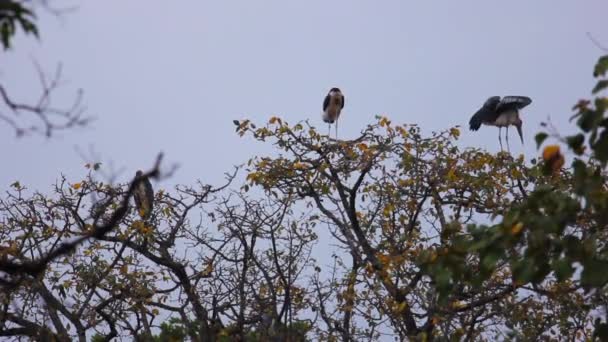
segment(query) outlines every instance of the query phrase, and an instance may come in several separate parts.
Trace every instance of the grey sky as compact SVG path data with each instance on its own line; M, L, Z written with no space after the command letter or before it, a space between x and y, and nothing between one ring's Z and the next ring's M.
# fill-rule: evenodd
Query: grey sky
M469 117L489 95L528 95L535 101L523 112L526 144L523 148L512 131L512 152L525 152L528 159L536 153L532 136L549 114L556 125L566 131L571 106L578 98L587 97L592 86L591 66L602 52L586 38L587 30L608 46L605 18L608 8L606 0L576 1L351 1L171 1L81 1L79 10L61 20L42 15L40 43L32 38L18 38L15 51L0 54L0 79L16 98L28 100L37 81L30 57L37 59L48 71L62 61L66 80L65 104L70 99L68 90L84 88L88 113L98 118L88 129L63 132L49 140L38 136L16 139L7 126L0 126L0 141L8 157L0 168L0 190L17 179L29 187L46 192L62 171L74 181L81 179L86 171L75 147L86 151L91 144L103 159L127 170L120 181L128 180L137 168L150 168L157 152L163 150L168 160L181 166L174 178L164 184L221 181L223 173L251 156L268 152L270 147L234 135L233 119L248 118L262 125L272 115L279 115L291 123L306 119L326 130L320 119L322 99L330 87L339 86L346 95L346 105L340 125L340 137L353 137L378 114L388 115L396 123L419 123L425 132L462 125L461 145L485 147L492 151L498 150L497 129L484 126L477 134L467 131Z

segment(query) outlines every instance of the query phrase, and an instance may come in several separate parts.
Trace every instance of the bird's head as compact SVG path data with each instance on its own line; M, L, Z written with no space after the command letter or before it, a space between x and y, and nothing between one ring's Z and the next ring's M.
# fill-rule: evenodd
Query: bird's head
M335 88L331 88L329 92L329 94L341 94L341 90L339 88L333 87Z
M519 134L522 144L524 144L522 128L522 123L523 123L521 119L519 117L516 122L513 124L516 126L518 134Z
M143 171L141 170L137 170L136 175L136 177L141 177L143 175Z

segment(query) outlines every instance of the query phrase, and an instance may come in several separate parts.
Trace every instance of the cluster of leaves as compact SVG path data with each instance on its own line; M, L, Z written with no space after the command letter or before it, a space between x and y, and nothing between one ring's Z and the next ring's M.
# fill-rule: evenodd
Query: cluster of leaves
M593 72L598 81L592 92L598 96L593 101L581 100L574 107L576 123L581 132L570 136L562 137L557 134L539 133L536 137L539 148L549 135L568 146L572 156L570 170L560 170L566 159L558 144L544 147L539 171L550 179L546 182L536 183L533 190L521 201L515 202L503 215L500 223L495 225L472 225L468 227L468 233L458 238L448 250L434 262L425 266L427 273L441 285L439 289L443 298L449 298L455 286L472 286L479 288L486 281L502 271L505 264L509 265L512 280L510 289L532 289L552 302L558 298L569 298L571 307L582 307L589 314L606 303L605 286L608 282L608 244L608 181L605 169L608 158L608 119L606 115L608 97L598 95L608 86L605 76L608 69L608 56L603 56L599 60ZM596 329L595 335L608 340L608 317L596 319L593 323ZM463 262L471 257L480 261L480 272L472 274L463 268ZM562 332L573 325L573 319L558 325ZM589 331L591 324L583 321L579 326L580 331ZM536 291L547 284L551 286L540 292ZM570 309L567 318L576 316Z
M333 239L350 262L340 259L342 280L331 279L322 285L327 291L317 305L335 302L336 312L323 318L329 328L320 334L326 338L339 335L344 341L353 336L371 338L384 328L404 338L461 337L476 338L493 333L502 335L505 325L514 326L526 320L525 316L510 317L501 304L517 305L519 293L511 278L520 271L501 261L504 251L494 250L492 245L501 246L496 236L513 239L522 233L522 225L509 226L507 234L496 233L497 228L464 229L473 223L505 216L512 208L530 197L528 193L536 186L553 186L554 177L544 174L544 164L526 166L523 157L514 158L504 153L493 155L477 149L460 150L454 143L460 132L455 128L423 137L419 127L395 125L387 118L379 116L377 124L368 126L357 139L346 141L330 140L304 122L291 126L278 118L271 118L266 126L258 127L247 120L235 122L239 135L251 134L256 140L273 142L281 152L278 157L257 157L249 161L248 183L243 189L256 185L264 189L270 197L290 197L314 211L320 221L328 223ZM530 311L543 312L542 298L530 300ZM539 291L554 285L546 283Z
M574 108L580 133L567 137L551 134L573 152L571 168L562 169L567 159L558 145L546 146L539 161L525 162L523 156L495 155L479 149L460 149L456 143L461 131L456 127L424 136L418 125L395 125L387 117L379 117L354 140L331 140L306 122L290 125L276 116L260 127L247 120L235 122L237 134L277 146L275 156L256 156L248 162L246 179L238 191L230 189L234 174L225 185L216 188L201 184L156 191L152 216L144 221L127 204L134 184L110 185L95 179L100 164L87 165L90 174L75 183L62 178L50 195L31 193L18 181L0 202L0 285L10 284L0 294L0 336L26 336L37 339L108 341L119 335L141 340L246 341L373 340L389 334L404 340L488 340L521 338L539 340L608 338L608 318L601 319L597 312L608 305L606 293L608 258L608 190L605 168L608 161L608 99L598 95L607 87L608 55L597 62L594 101L580 101ZM32 109L10 101L0 86L6 104L14 111ZM318 262L313 256L331 249L331 257ZM539 146L551 135L541 132L535 137ZM13 0L0 4L0 15L6 11ZM27 269L37 264L36 272L15 272L17 268ZM260 199L252 189L264 191Z
M38 37L38 30L35 21L36 17L33 11L24 4L24 1L10 0L4 0L0 2L0 41L5 50L11 48L11 40L17 31L17 26L20 26L24 33L33 35Z
M106 226L107 220L115 217L131 187L127 185L113 185L94 180L100 164L87 164L90 173L82 180L70 182L63 178L56 186L52 196L29 192L23 184L15 182L5 199L0 200L0 261L17 265L26 265L45 258L47 250L54 251L65 241L79 241L84 237L96 237L69 254L50 259L42 274L23 274L18 286L4 287L0 297L2 301L0 336L29 336L34 339L85 340L89 337L107 341L119 335L145 340L189 339L194 341L231 340L236 337L257 336L262 340L284 335L294 341L301 340L311 326L299 313L309 305L309 296L300 269L313 269L310 249L315 237L308 222L292 215L289 201L254 201L239 193L200 184L196 187L178 187L173 194L161 190L156 192L153 216L144 222L132 207L103 234L95 234L98 226ZM205 216L201 223L191 217ZM0 272L2 281L10 275Z

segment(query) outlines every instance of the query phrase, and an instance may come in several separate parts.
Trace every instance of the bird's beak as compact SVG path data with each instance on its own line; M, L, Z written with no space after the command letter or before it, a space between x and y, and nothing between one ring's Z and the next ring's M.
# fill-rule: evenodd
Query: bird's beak
M516 126L518 134L519 134L522 144L523 145L524 143L522 129L522 125L520 122L520 124Z

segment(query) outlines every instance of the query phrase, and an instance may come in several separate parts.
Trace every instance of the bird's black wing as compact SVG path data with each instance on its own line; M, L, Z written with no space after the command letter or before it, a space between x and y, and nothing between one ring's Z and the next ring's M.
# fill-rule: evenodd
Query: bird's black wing
M487 123L496 121L497 116L496 112L484 106L475 113L471 118L469 122L470 130L477 131L480 127L482 123Z
M328 94L325 98L323 104L323 111L325 111L329 105L330 101L330 95Z
M341 109L344 108L345 103L345 99L344 95L341 95Z
M523 96L507 96L502 98L502 99L497 106L496 111L497 113L501 113L507 111L516 110L520 110L525 107L529 105L532 101L529 97Z

